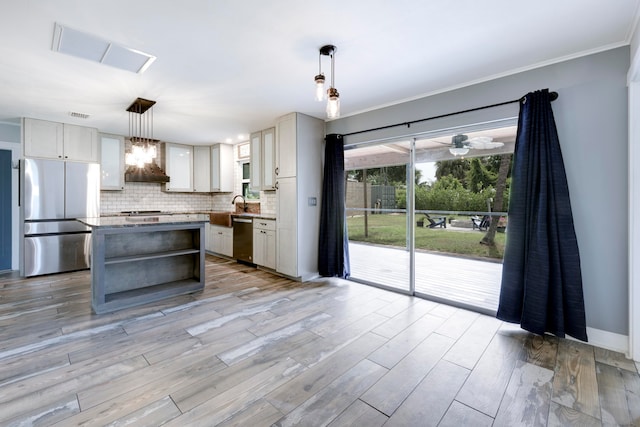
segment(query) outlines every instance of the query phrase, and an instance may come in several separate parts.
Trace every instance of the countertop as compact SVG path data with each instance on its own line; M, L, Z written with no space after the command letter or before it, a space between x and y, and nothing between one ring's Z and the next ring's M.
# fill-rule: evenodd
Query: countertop
M252 218L263 219L276 220L276 216L272 214L235 212L216 210L210 211L186 212L167 212L163 211L159 213L150 215L146 214L132 215L125 213L108 213L100 216L104 218L142 217L143 218L147 216L173 216L196 215L208 215L211 213L229 213L233 216L251 217Z
M275 220L276 218L274 215L270 215L258 213L233 213L232 216L237 217L248 217L252 218L261 219Z
M105 228L126 227L149 226L161 224L176 224L199 223L204 223L209 222L209 214L160 214L158 215L126 216L111 216L84 218L77 218L78 221L92 228Z

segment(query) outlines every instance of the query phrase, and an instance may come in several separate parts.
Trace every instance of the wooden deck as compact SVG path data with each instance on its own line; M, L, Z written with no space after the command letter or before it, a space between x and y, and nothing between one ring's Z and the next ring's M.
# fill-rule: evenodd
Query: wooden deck
M206 259L206 283L204 291L99 316L90 313L90 273L78 272L22 279L11 275L0 276L0 426L264 426L535 426L587 426L638 425L640 414L640 381L635 364L622 355L570 340L535 336L490 316L337 278L298 283L254 268L208 255Z
M415 277L415 287L416 293L425 295L441 301L446 301L466 307L473 307L484 313L493 314L497 311L499 298L502 269L502 263L421 252L416 252L415 257L416 270ZM408 250L350 242L349 247L352 279L382 285L387 287L405 290L409 290L409 254Z

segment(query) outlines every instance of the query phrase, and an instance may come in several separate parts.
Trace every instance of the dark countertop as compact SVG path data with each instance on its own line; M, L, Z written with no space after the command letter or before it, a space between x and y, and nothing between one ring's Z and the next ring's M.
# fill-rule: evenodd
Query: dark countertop
M260 219L274 220L277 218L273 215L270 215L258 213L235 213L231 216L238 217L244 217Z
M149 215L145 214L133 215L126 213L121 212L115 213L108 213L101 215L101 218L123 217L127 217L164 216L189 215L208 215L211 213L226 213L230 211L221 211L213 210L211 211L185 212L167 212L163 211L157 214ZM248 212L247 213L239 212L231 212L231 216L238 216L272 220L276 220L275 214L252 213Z
M86 218L77 218L78 221L92 228L107 228L128 227L147 226L171 224L205 223L209 222L209 214L161 214L159 215L125 216L110 216Z

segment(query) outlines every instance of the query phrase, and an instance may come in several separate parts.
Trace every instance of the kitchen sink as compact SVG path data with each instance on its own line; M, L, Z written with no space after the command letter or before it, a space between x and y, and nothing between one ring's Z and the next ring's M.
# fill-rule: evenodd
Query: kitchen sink
M232 215L235 215L235 212L212 212L208 215L210 215L210 224L228 227L232 227Z

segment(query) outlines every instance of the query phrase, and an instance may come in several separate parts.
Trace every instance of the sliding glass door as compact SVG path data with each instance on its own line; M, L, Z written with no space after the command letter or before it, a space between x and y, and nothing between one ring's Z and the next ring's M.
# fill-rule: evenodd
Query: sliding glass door
M502 256L507 235L507 212L510 164L516 130L514 125L498 128L439 134L363 145L345 149L345 168L347 172L347 207L352 279L488 313L497 309L502 267ZM469 141L456 147L455 139Z

